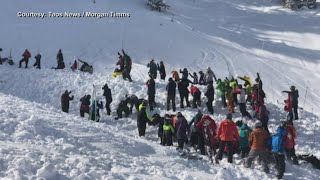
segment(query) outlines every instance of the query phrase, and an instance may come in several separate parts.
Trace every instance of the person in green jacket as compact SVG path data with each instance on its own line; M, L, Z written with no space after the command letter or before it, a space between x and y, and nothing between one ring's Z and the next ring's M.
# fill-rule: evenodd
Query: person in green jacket
M221 99L221 100L223 104L224 107L227 107L227 105L225 97L225 88L226 82L221 80L222 79L218 79L217 81L217 85L216 90L217 88L217 92L218 96L220 93Z
M175 131L173 125L173 121L170 115L166 113L163 126L163 142L162 140L163 144L161 145L168 146L172 146L173 144L172 142L174 134L175 134Z

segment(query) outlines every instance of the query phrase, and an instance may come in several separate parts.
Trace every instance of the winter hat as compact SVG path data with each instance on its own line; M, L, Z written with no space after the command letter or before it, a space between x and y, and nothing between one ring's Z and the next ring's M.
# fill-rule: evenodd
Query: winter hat
M182 114L183 113L179 112L178 111L177 116L182 116Z
M232 120L232 113L228 113L226 116L226 119Z
M255 122L255 128L261 128L262 126L262 122L258 120Z
M291 86L290 88L291 90L295 90L295 86Z

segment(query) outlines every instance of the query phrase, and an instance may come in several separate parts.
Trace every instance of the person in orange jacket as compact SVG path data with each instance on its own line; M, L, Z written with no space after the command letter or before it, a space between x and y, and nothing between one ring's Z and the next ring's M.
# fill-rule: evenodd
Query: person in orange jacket
M25 62L25 68L29 67L28 66L28 63L29 59L31 56L31 54L28 50L27 48L22 55L24 57L20 60L19 64L19 68L21 68L22 62Z
M228 152L228 162L231 163L232 163L233 155L233 145L234 139L239 140L239 134L236 125L232 120L232 114L230 113L228 113L225 120L222 121L220 125L217 133L216 138L219 138L220 140L219 150L217 155L215 158L216 163L219 163L219 159L220 161L222 158L225 146L227 145L229 151Z

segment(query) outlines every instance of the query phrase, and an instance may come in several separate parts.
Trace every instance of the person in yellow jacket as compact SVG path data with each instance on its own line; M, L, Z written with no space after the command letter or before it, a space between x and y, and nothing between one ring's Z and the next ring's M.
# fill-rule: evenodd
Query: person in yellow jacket
M175 131L173 125L173 121L170 115L166 113L163 126L163 141L162 139L163 144L161 145L168 146L172 146L173 144L172 142L174 134L175 134Z
M145 134L146 126L147 122L151 122L149 114L147 107L147 104L145 100L139 105L138 111L137 124L139 135L140 136L145 136Z

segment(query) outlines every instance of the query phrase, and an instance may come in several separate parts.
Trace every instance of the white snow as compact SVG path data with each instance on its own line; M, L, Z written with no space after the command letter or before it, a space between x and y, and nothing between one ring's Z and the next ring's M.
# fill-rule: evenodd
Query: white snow
M312 153L320 158L319 131L320 91L320 28L319 9L292 11L283 8L275 1L229 0L166 0L171 7L167 13L151 12L143 1L121 0L123 1L99 0L94 4L89 0L29 0L2 0L0 10L1 24L0 35L2 52L1 57L9 56L11 47L15 66L0 65L0 174L0 179L272 179L276 173L273 167L270 174L263 173L258 165L253 169L244 168L240 157L235 156L235 164L228 164L225 159L218 165L212 165L206 160L188 160L180 158L174 147L164 147L159 145L156 127L147 126L146 138L138 137L135 113L129 117L115 121L103 111L101 123L95 123L79 117L80 98L84 95L92 93L92 84L98 85L99 89L106 83L111 87L114 101L111 105L113 111L126 93L133 93L142 98L146 98L147 63L152 57L158 62L163 59L168 75L172 70L187 67L190 72L203 70L209 65L218 77L245 75L255 77L259 71L267 94L267 107L271 111L270 128L273 132L284 115L282 102L287 97L281 92L294 85L299 89L300 97L299 105L305 109L300 111L300 120L295 123L298 133L296 151L300 154ZM60 12L108 12L112 11L130 13L130 18L23 18L17 17L17 12ZM123 47L133 59L132 79L135 83L130 83L118 78L110 78L117 59L117 54ZM95 67L92 75L79 72L73 72L69 69L55 71L49 68L56 66L55 56L60 47L63 51L67 68L73 61L74 57L86 60ZM320 171L313 169L308 163L297 166L288 163L284 179L318 179ZM39 51L42 55L42 69L18 69L17 64L25 48L30 50L33 56ZM157 80L156 102L160 105L153 111L165 115L165 81ZM60 111L60 96L66 89L72 90L76 100L71 101L69 115ZM222 109L219 102L215 102L215 112L214 119L219 123L224 117L226 110ZM182 110L178 108L189 121L197 111L190 108ZM98 90L98 97L102 99L102 90ZM29 67L33 65L34 59L30 58ZM236 113L236 121L241 116ZM176 104L180 104L177 96ZM206 110L203 103L202 109Z

